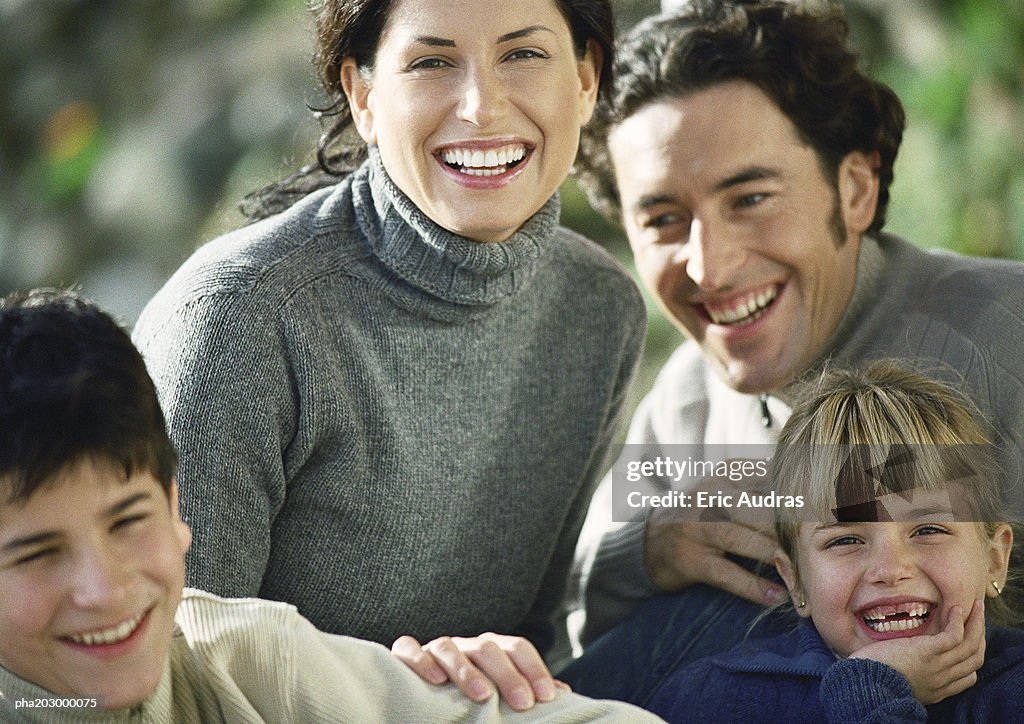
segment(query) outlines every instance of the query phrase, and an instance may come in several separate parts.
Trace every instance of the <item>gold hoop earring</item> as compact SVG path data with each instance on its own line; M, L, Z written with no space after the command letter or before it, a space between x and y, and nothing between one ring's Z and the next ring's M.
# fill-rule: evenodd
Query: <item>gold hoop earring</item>
M994 589L995 589L997 596L1001 595L1002 590L997 581L993 580L992 583Z

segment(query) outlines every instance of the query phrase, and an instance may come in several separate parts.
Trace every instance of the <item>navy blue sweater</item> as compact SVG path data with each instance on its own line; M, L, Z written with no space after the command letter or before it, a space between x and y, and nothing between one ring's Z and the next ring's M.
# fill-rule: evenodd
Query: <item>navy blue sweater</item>
M1024 630L990 628L987 636L986 661L978 673L978 682L964 692L926 708L911 696L911 687L904 676L887 665L864 659L837 659L810 623L803 622L798 629L783 635L742 643L725 654L700 660L676 672L656 694L649 708L670 722L746 722L791 724L848 723L954 722L968 724L1024 722Z

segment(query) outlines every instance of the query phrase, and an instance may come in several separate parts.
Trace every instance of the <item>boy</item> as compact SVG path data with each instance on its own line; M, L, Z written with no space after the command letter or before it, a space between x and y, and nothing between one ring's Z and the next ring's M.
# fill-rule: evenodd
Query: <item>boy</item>
M0 721L387 721L444 720L491 721L516 714L529 721L656 720L633 708L562 693L553 701L518 715L492 697L485 705L475 704L452 688L431 687L379 645L319 632L289 605L252 599L227 600L184 587L184 556L192 537L178 512L174 470L176 461L153 386L140 356L125 333L107 315L72 293L46 291L0 301L0 592Z

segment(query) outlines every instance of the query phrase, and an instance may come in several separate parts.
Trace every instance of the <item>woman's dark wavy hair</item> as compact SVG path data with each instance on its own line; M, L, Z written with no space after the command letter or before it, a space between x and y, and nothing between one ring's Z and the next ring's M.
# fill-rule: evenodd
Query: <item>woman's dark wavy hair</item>
M242 212L252 222L282 211L313 191L335 183L355 170L367 157L367 148L355 128L350 109L342 87L340 69L345 58L353 57L361 70L371 70L378 45L384 31L394 0L317 0L312 7L316 25L314 64L328 101L326 108L312 109L327 125L317 144L316 162L308 164L284 179L246 196L241 205ZM602 49L602 60L599 96L610 93L613 69L614 19L610 0L553 0L569 25L577 55L582 58L586 51L588 41L592 40Z
M841 7L836 2L694 0L681 14L657 16L639 23L617 47L614 88L598 105L593 120L584 128L576 174L595 208L612 221L620 222L621 206L606 142L611 129L648 104L665 98L680 97L735 79L752 83L773 100L794 124L801 139L815 150L826 178L836 184L841 161L850 151L879 152L879 202L869 232L879 232L884 224L895 160L906 121L901 102L890 88L865 76L858 68L858 56L847 48L848 26Z
M153 383L141 356L126 333L111 317L77 294L67 291L37 290L25 295L12 295L0 301L0 501L22 502L68 467L88 458L118 465L128 477L139 471L149 471L169 493L177 461Z

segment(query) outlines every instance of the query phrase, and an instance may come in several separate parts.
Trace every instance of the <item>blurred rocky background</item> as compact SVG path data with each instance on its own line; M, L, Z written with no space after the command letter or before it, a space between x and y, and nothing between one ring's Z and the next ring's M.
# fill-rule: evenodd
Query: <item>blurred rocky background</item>
M41 285L77 285L129 325L156 289L199 244L243 222L236 205L245 193L308 161L318 129L308 107L320 101L311 64L312 26L304 0L0 0L0 294ZM897 165L888 229L927 247L942 247L974 254L1024 259L1024 0L845 0L855 39L870 72L893 86L907 106L910 125ZM569 181L564 191L564 220L629 260L620 231L598 219ZM653 317L645 379L680 338L662 319ZM659 8L657 0L615 0L622 27Z

